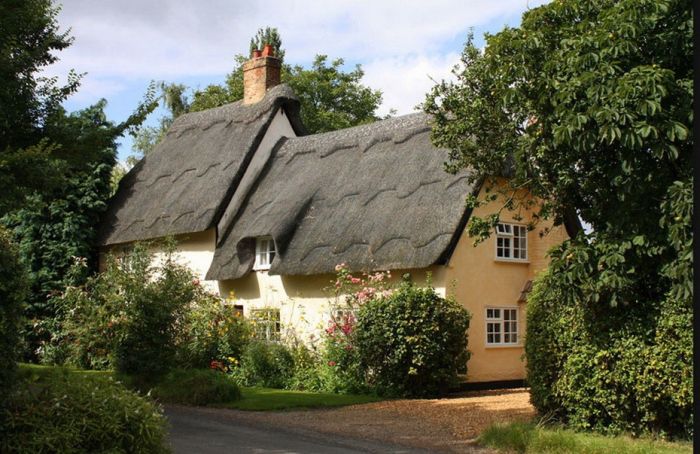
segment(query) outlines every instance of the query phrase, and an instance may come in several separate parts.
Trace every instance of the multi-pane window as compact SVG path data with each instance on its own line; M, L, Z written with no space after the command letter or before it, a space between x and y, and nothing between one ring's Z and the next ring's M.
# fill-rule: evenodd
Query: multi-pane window
M521 225L502 223L498 223L496 230L496 259L519 260L527 260L527 228Z
M280 310L275 308L264 308L260 309L254 309L250 311L250 316L254 329L254 335L256 339L271 341L279 341L280 339L281 328L280 319Z
M257 270L268 270L275 256L275 247L274 240L270 237L261 237L256 239L256 251L254 269Z
M486 341L487 345L499 345L518 344L517 308L486 308Z

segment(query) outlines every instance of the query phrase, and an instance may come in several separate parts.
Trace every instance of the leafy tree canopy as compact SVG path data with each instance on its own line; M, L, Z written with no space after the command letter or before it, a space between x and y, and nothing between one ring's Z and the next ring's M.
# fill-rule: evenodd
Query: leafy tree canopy
M501 174L504 169L512 171L511 187L526 187L546 201L539 206L539 213L560 223L578 216L599 232L604 231L623 236L657 236L661 202L673 181L689 179L692 146L693 54L691 2L684 0L559 1L525 12L520 28L507 28L494 35L487 35L485 51L477 50L470 37L462 55L462 65L455 70L456 82L442 82L432 89L424 105L426 111L435 115L434 144L450 149L448 170L473 167L476 179ZM487 235L496 219L472 222L471 233Z
M11 0L0 4L0 138L0 223L11 228L14 241L18 244L23 265L28 269L31 290L25 315L46 320L53 315L53 309L48 304L47 295L64 287L67 279L66 274L75 256L88 257L90 266L94 270L96 227L111 193L110 178L116 159L116 140L127 132L134 133L145 118L154 108L155 86L150 87L144 100L129 118L118 124L107 120L105 113L105 99L79 112L68 113L61 104L79 88L80 76L71 71L66 86L59 86L56 78L44 78L38 75L44 67L57 61L59 51L69 46L72 41L67 32L61 32L57 20L58 8L49 0Z
M454 83L441 82L426 96L425 110L434 115L433 143L450 150L447 170L475 169L473 180L485 180L487 189L497 174L511 177L506 188L487 193L485 200L506 194L504 208L532 207L538 216L566 224L572 234L578 217L593 227L550 251L550 270L539 278L528 304L528 333L525 347L534 405L543 413L553 413L575 427L692 436L692 337L693 257L692 253L693 47L692 3L688 0L558 0L524 13L521 26L487 36L483 52L468 39ZM469 232L481 239L489 235L500 214L470 219ZM527 188L541 200L533 203L518 196L517 188ZM472 206L485 202L472 197Z

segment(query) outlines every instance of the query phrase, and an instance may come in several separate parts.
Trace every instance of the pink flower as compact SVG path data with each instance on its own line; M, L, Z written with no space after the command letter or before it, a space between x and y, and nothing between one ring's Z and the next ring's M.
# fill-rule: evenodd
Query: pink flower
M361 283L361 279L359 278L352 277L350 280L352 284L359 284Z
M199 279L196 279L196 278L192 280L192 284L195 286L199 286L200 284L200 283Z
M332 367L336 366L337 363L334 361L328 361L328 365Z

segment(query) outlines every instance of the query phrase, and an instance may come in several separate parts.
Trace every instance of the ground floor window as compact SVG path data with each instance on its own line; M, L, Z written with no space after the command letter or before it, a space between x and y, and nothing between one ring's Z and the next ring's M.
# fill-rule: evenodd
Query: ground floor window
M518 343L518 312L517 308L486 308L486 345L510 345Z
M263 308L261 309L252 309L250 312L250 319L253 324L255 337L258 339L270 341L279 341L281 332L280 315L280 310L275 308Z

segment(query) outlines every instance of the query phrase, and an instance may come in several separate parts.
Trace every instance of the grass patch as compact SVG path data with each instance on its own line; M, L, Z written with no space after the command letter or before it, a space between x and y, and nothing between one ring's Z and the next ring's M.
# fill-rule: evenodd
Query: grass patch
M375 402L383 399L376 396L364 395L321 393L275 389L258 387L243 387L241 400L217 406L242 410L257 411L284 410L299 408L312 408L335 407Z
M557 454L573 453L590 454L605 454L609 453L626 454L666 454L693 453L692 442L669 442L644 438L633 438L625 436L611 437L591 433L577 432L563 428L551 427L539 427L533 423L516 422L502 425L498 424L490 427L483 432L478 439L480 443L503 452Z

